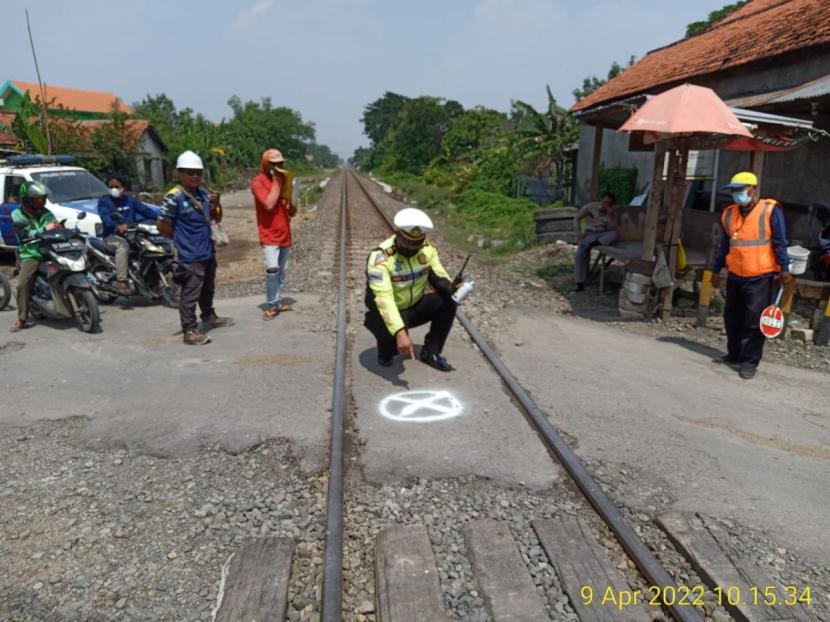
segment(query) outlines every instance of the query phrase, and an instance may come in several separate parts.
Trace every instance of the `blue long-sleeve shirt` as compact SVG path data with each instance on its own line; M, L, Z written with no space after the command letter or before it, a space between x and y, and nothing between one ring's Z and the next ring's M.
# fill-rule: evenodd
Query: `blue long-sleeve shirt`
M788 243L785 220L782 209L777 204L773 209L771 217L771 225L772 231L771 240L776 257L782 271L788 271L790 262L787 251ZM730 240L729 235L724 229L719 247L716 253L712 267L713 273L719 273L723 267L730 247ZM730 272L727 278L742 281L748 281L769 275L760 275L753 277L742 277Z
M103 237L108 237L115 232L116 225L121 224L131 225L140 220L155 220L159 213L149 206L144 204L132 195L123 195L116 199L108 195L100 197L97 208L102 221L103 229ZM116 212L124 219L118 221L114 216Z

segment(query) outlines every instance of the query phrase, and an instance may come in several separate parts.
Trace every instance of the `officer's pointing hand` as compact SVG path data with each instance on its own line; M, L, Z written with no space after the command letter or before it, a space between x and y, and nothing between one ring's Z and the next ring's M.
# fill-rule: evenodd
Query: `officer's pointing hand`
M414 359L415 357L414 345L406 330L402 330L397 333L396 338L397 348L399 353L409 358Z

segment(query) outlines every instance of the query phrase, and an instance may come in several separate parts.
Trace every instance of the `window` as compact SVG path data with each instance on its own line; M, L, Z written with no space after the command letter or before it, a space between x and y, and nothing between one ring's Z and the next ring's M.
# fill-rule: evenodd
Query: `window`
M62 203L87 199L97 199L109 193L106 185L86 170L71 169L32 173L32 178L45 183L50 190L50 201L54 203Z
M5 179L5 186L3 192L3 202L8 203L19 203L19 193L21 184L26 180L20 176L8 175Z

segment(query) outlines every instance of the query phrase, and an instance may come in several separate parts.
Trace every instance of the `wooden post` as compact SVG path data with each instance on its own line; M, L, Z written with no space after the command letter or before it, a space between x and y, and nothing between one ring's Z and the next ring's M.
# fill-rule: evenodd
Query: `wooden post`
M830 298L825 309L824 315L814 339L815 344L825 346L830 344Z
M664 140L655 144L655 158L652 179L649 188L649 198L644 226L643 245L643 253L641 258L646 261L653 261L657 227L663 195L663 170L667 148L667 144Z
M595 201L599 199L598 195L599 189L599 178L601 167L602 144L604 128L600 126L595 126L594 141L591 176L589 194L589 201Z
M780 307L784 316L784 335L789 329L789 316L791 315L794 299L794 295L796 288L796 280L795 276L789 283L785 284L780 305Z
M667 260L669 270L672 280L675 276L677 259L677 243L682 227L682 218L687 189L686 178L689 147L688 146L688 139L684 139L680 147L673 155L675 162L674 176L671 181L669 197L669 220L666 227L665 240L669 250ZM662 291L662 316L665 322L671 317L672 301L674 287L670 286Z
M763 182L763 171L765 163L765 152L761 151L750 152L750 170L758 177L758 187L757 187L759 194L761 191L761 186Z
M712 285L712 277L713 273L711 269L714 262L714 258L720 244L721 238L721 228L719 224L717 227L713 227L709 247L707 251L706 266L703 272L700 288L697 316L697 323L698 327L705 327L707 322L709 311L709 307L714 289Z

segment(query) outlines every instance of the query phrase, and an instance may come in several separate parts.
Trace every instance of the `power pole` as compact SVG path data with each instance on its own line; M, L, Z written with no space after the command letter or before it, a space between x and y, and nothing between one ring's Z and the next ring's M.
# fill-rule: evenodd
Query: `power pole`
M41 93L41 115L44 126L47 143L47 155L52 155L52 147L49 124L47 110L47 103L45 88L41 78L32 35L30 24L28 9L25 10L27 24L27 28L37 76L39 86Z

